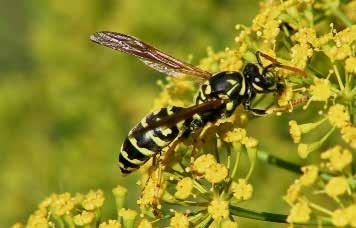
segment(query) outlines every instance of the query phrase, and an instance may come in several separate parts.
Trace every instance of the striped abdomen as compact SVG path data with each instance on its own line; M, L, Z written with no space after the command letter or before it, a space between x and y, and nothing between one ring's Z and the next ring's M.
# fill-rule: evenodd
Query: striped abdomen
M154 112L149 114L140 121L129 133L122 146L120 155L119 156L119 166L123 174L124 173L129 173L137 169L154 155L160 152L173 141L181 134L181 129L182 123L169 127L158 127L154 129L146 131L148 130L143 129L148 125L156 120L171 115L184 108L174 106L167 108L161 108L158 112Z

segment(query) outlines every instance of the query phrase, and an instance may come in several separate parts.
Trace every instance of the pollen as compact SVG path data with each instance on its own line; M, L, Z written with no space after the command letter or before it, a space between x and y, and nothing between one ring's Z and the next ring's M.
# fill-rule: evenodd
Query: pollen
M350 116L347 110L346 111L346 107L340 104L335 104L329 108L328 115L328 117L330 124L336 127L340 128L344 127L349 124L350 120Z
M292 138L294 143L298 143L300 142L302 133L300 128L296 121L295 120L291 120L290 122L289 120L289 132Z
M316 101L327 101L330 97L332 95L330 81L326 79L314 78L314 84L310 86L309 91L311 94L311 100Z
M226 142L239 142L239 143L246 137L247 133L245 129L241 128L236 128L232 130L234 131L230 131L226 133L223 139Z
M354 149L356 149L356 127L350 125L346 125L348 126L343 127L341 131L342 136L343 140L347 143Z
M104 222L99 225L99 228L121 228L121 224L116 220L109 220L105 222Z
M82 213L75 216L73 218L74 223L79 226L83 226L89 224L94 220L95 216L96 215L92 212L88 211L83 211Z
M31 215L28 220L27 223L26 227L31 228L45 227L49 227L48 221L46 217L39 215Z
M308 60L313 54L313 49L311 49L309 45L305 43L295 44L291 49L291 55L292 59L291 63L295 66L302 69L305 68L306 64Z
M231 190L233 193L233 195L236 199L241 200L247 200L251 198L253 193L253 189L252 185L247 183L246 179L239 179L238 182L232 182L231 186Z
M85 197L82 203L83 208L87 210L94 210L94 209L102 207L104 202L104 196L103 191L99 190L95 191L90 191Z
M250 137L246 137L242 140L242 144L243 144L248 148L255 148L258 144L258 140L256 138Z
M334 211L332 215L332 219L331 217L332 222L335 226L342 227L346 226L348 223L348 219L346 215L345 217L346 212L345 209L338 209Z
M59 195L58 195L57 199L51 204L51 211L56 215L61 216L70 212L74 207L74 202L72 198L71 197L70 193L64 193Z
M212 165L216 163L216 161L215 157L211 154L206 154L201 156L194 161L192 169L198 173L201 174L205 174L205 173Z
M214 220L219 220L223 219L228 218L229 214L229 203L230 202L219 199L213 199L208 207L208 212Z
M304 144L302 143L298 145L298 155L302 158L304 159L308 157L308 156L311 151L309 146L307 145L309 144Z
M302 185L301 184L299 180L297 180L291 185L290 185L287 191L287 195L285 197L284 195L284 200L290 204L293 204L298 198L300 194Z
M228 171L225 165L218 163L213 163L205 172L205 179L214 184L222 181L227 177L228 173Z
M137 228L152 228L153 227L151 223L146 219L142 219L138 225Z
M336 197L343 194L347 191L348 185L347 179L345 177L341 176L337 177L335 177L331 178L329 182L326 184L325 189L326 193L330 196L332 197Z
M338 145L322 153L321 156L322 159L327 159L328 161L326 165L331 171L341 171L352 162L352 155L350 151L346 149L344 149L340 146Z
M316 36L316 32L315 29L311 28L301 28L292 38L296 41L300 42L301 43L309 43L313 45L313 46L317 46L318 42L318 40Z
M278 97L278 101L277 101L279 106L287 106L292 99L293 97L293 90L291 86L286 86L281 95Z
M350 57L346 59L345 64L345 69L347 72L356 74L356 57Z
M173 228L188 228L189 226L189 221L187 216L181 213L177 212L175 212L175 216L171 218L170 222L170 226Z
M306 166L302 167L302 169L303 175L299 178L300 182L303 186L309 186L313 184L317 179L318 178L318 174L319 170L317 166L313 165L308 165L310 166Z
M180 180L179 181L176 186L176 190L175 197L179 199L185 199L189 197L192 191L193 187L193 181L190 177L186 177Z
M287 218L287 221L290 223L299 223L308 222L310 219L311 210L306 201L302 200L293 205L289 214Z

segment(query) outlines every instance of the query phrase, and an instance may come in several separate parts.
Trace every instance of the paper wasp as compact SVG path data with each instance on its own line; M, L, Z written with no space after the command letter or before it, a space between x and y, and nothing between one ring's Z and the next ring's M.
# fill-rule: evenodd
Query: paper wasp
M144 63L150 67L160 72L173 76L190 75L205 81L201 84L195 99L195 104L189 107L164 107L157 111L150 113L146 116L130 131L121 148L119 159L119 167L123 173L129 173L137 169L152 157L160 153L175 140L186 137L205 126L209 122L214 122L220 118L229 117L235 110L238 105L242 104L245 109L256 115L263 115L267 114L266 110L256 109L251 106L252 99L259 93L277 93L282 91L284 87L280 80L273 74L273 69L278 68L282 68L293 71L300 74L306 74L302 70L281 64L275 59L260 52L256 52L257 64L247 63L241 73L236 71L230 72L220 72L213 74L187 63L172 57L132 36L113 32L98 32L89 37L92 41L101 45L135 56ZM261 57L263 57L272 63L266 66L262 64Z

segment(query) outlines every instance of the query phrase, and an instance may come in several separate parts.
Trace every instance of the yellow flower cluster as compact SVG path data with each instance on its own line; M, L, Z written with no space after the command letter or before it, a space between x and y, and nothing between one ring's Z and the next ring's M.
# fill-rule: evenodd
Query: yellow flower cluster
M230 143L237 142L235 143L240 143L248 148L253 148L257 146L258 144L258 140L252 137L248 137L247 134L246 130L242 128L235 128L231 131L228 131L224 136L223 140L226 142Z
M334 171L341 171L352 162L352 155L350 151L346 149L344 149L340 146L338 145L326 151L321 154L321 158L327 160L326 166L327 166L329 170Z
M175 212L175 216L171 218L170 222L170 226L173 228L188 228L189 226L189 221L187 216L181 213L177 212Z
M306 201L302 200L293 205L288 217L287 216L287 221L290 223L301 223L308 222L310 219L311 210Z
M230 202L219 199L215 199L211 201L209 206L208 207L208 212L214 220L219 220L223 219L228 218L229 214L229 203Z
M89 224L94 220L95 216L96 215L92 212L88 211L83 211L82 213L75 216L74 216L73 220L75 224L79 226L83 226Z
M84 198L82 202L82 205L84 209L89 210L94 210L103 206L104 200L104 195L102 191L100 190L96 190L98 191L90 191Z
M185 199L189 197L193 189L193 181L190 177L186 177L180 180L179 180L176 186L176 188L175 197L179 199Z
M338 209L333 212L332 218L332 222L335 226L342 227L349 225L352 227L356 227L356 204L354 204L342 209Z
M195 160L192 166L192 170L197 172L199 174L204 176L206 180L213 184L218 183L222 181L227 177L228 173L228 171L225 165L217 162L214 156L210 154L206 154L201 156Z
M232 182L231 187L230 187L234 197L239 200L247 200L251 198L253 193L253 189L252 185L247 183L246 179L238 179L238 182Z

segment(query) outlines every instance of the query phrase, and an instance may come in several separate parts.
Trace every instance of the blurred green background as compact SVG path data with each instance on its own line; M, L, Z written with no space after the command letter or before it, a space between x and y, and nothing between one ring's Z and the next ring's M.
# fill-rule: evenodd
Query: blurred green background
M107 194L107 204L104 212L105 216L114 216L113 201L110 195L111 189L119 183L132 189L132 198L137 199L136 176L122 177L116 164L120 146L129 129L149 111L160 90L154 81L165 76L146 67L131 57L91 43L88 38L91 33L102 30L117 31L134 35L182 59L188 59L188 54L193 54L193 64L206 55L206 47L210 46L217 50L234 45L235 27L237 23L250 25L253 17L258 11L258 0L197 0L193 1L141 0L35 0L31 1L19 0L0 0L0 194L0 227L6 227L18 221L25 222L28 216L42 199L54 192L86 192L90 189L102 188ZM252 180L256 190L254 200L246 205L250 208L261 209L273 212L286 212L286 207L281 198L294 176L274 168L267 168L260 164ZM270 147L282 138L287 139L286 119L281 132L275 128L281 125L277 117L269 117L272 128L256 129L263 122L256 120L250 127L255 137L262 139L262 146ZM266 227L266 223L242 220L242 224L248 224L252 227ZM129 205L134 206L134 200ZM278 225L267 224L274 227Z

